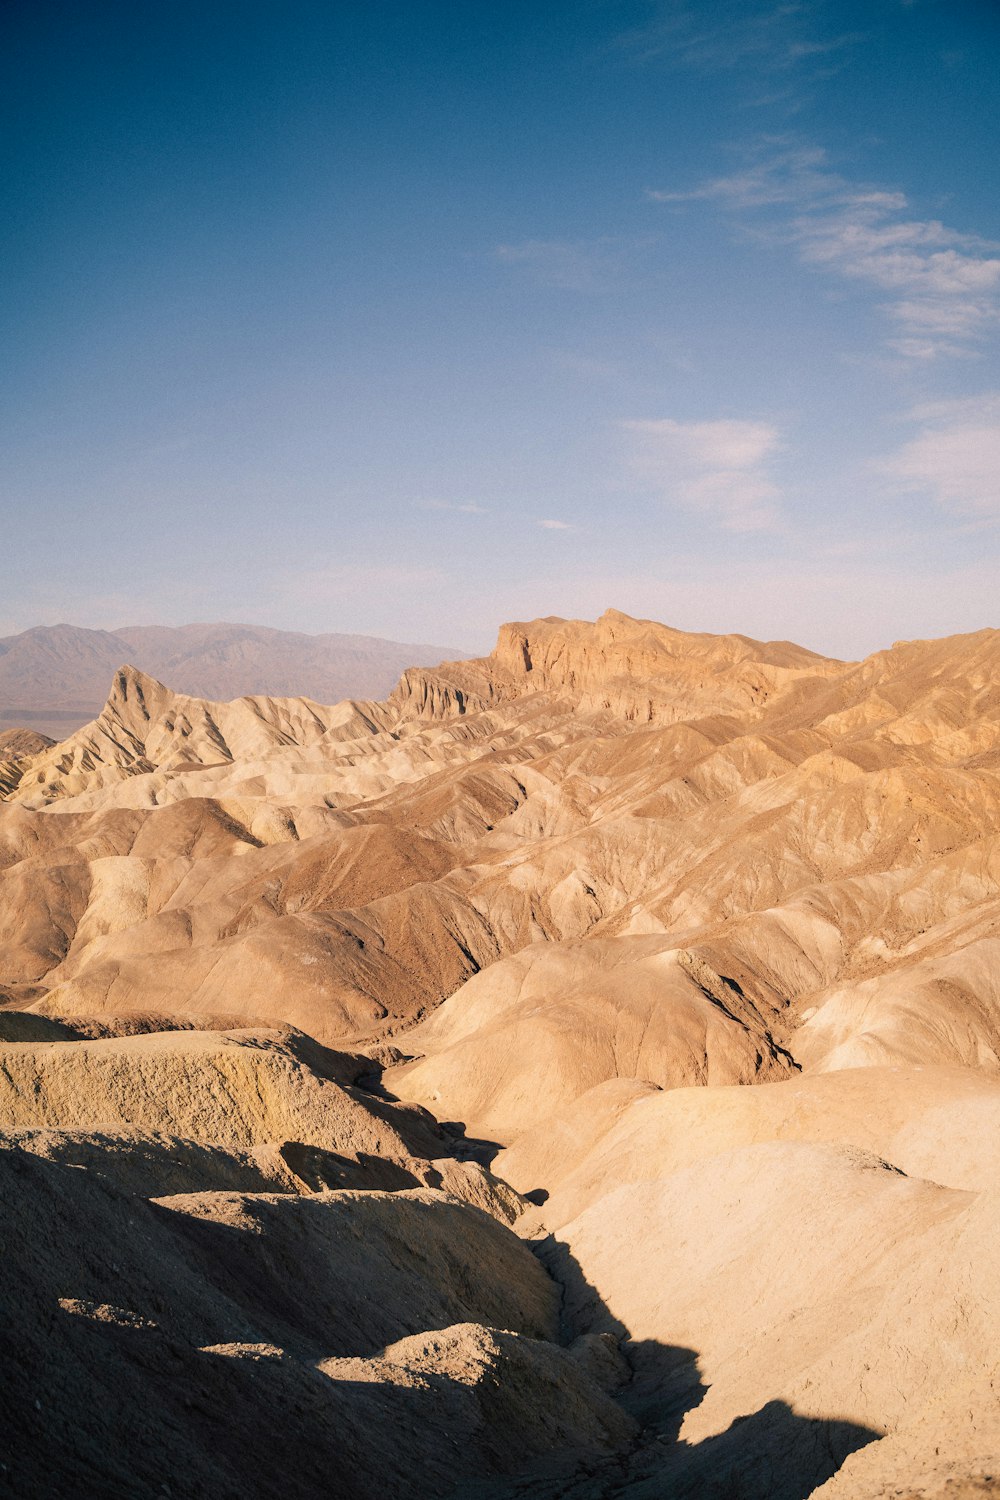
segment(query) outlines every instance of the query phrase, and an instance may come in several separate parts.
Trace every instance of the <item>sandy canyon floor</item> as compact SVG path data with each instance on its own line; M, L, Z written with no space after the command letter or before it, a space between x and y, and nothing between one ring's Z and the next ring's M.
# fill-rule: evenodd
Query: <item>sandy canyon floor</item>
M785 1500L980 1496L1000 1489L1000 631L906 644L847 665L785 643L682 633L610 611L595 624L550 619L504 627L491 657L407 672L389 700L323 706L305 699L184 697L130 667L118 672L101 716L55 747L27 733L0 740L0 1188L4 1255L0 1491L21 1497L473 1497Z

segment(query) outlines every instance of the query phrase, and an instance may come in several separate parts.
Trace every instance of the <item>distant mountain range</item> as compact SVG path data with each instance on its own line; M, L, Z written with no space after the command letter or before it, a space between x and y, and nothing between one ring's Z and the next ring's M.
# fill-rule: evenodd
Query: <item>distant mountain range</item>
M432 665L469 654L459 648L397 642L369 636L343 634L310 635L244 624L219 623L179 626L137 626L108 632L65 624L37 627L0 640L0 730L21 725L60 740L96 715L106 700L114 672L128 662L178 691L213 700L227 700L249 694L308 697L325 704L348 698L385 697L407 667Z

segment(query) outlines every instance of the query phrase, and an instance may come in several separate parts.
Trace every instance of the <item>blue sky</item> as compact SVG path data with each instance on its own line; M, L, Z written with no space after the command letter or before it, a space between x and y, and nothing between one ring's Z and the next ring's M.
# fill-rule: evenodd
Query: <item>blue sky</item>
M573 3L187 3L166 6L13 0L0 20L2 567L0 633L61 620L95 626L236 619L310 631L342 630L486 649L501 620L555 614L593 617L609 605L689 629L738 630L852 657L901 639L996 625L1000 512L1000 9L990 0L797 0L776 4L577 0Z

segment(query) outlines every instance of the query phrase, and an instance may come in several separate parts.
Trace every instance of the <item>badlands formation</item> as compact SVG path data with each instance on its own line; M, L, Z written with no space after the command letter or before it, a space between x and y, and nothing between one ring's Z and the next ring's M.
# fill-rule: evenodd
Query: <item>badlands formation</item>
M302 698L205 702L122 666L101 715L58 745L20 734L0 745L0 1170L4 1247L2 1486L18 1497L482 1497L781 1500L980 1496L1000 1488L1000 1173L1000 631L904 644L848 665L785 643L683 633L610 611L594 624L549 619L504 627L489 658L407 671L388 700L323 705Z

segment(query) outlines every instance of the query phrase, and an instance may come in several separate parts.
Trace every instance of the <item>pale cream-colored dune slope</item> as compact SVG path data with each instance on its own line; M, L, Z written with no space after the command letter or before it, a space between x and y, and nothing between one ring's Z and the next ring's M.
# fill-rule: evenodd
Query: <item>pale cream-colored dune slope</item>
M196 700L126 667L98 718L58 746L18 738L0 766L0 1175L4 1184L3 1471L19 1495L399 1495L587 1500L720 1495L740 1500L960 1496L1000 1489L997 1365L1000 1342L1000 631L897 645L860 663L837 663L790 644L681 632L611 610L595 623L550 619L504 626L490 657L408 672L385 703L318 704L301 699Z

